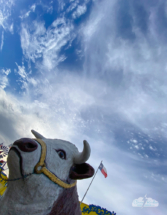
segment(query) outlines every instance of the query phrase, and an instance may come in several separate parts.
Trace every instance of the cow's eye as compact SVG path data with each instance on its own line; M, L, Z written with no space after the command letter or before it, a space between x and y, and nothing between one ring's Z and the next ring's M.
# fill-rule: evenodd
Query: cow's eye
M66 153L62 150L56 150L58 154L61 159L66 159Z

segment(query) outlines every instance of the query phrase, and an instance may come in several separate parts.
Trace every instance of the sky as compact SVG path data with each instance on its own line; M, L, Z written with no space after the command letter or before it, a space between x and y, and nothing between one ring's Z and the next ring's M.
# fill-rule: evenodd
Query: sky
M165 0L71 0L67 1L61 0L54 1L46 0L0 0L0 143L7 145L22 137L28 137L32 138L31 129L34 129L46 137L67 140L75 144L81 152L84 138L88 141L91 147L91 155L88 162L96 171L102 159L108 175L105 179L99 170L84 200L85 204L95 204L121 215L165 215L167 208L167 107L167 63L166 59L167 51L167 4ZM159 202L159 207L142 208L132 207L133 200L146 196ZM91 180L87 179L77 182L79 200L81 200Z

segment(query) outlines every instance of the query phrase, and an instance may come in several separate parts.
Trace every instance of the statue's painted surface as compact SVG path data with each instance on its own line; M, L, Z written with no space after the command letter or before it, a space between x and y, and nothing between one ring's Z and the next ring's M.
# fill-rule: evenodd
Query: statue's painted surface
M76 146L70 142L58 139L49 139L44 137L33 129L32 132L37 139L26 138L22 138L14 142L9 152L7 160L9 171L8 187L0 199L0 214L7 215L74 215L82 215L78 198L76 182L78 180L88 178L94 175L94 168L86 162L89 158L91 151L89 144L85 139L83 142L83 151L79 152Z

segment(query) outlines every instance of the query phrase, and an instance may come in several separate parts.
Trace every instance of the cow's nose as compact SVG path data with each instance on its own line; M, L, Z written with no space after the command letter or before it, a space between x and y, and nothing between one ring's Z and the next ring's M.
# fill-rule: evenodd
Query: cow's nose
M27 152L31 152L36 150L38 146L36 142L34 140L27 138L22 138L20 139L16 141L15 141L13 145L17 145L21 151Z

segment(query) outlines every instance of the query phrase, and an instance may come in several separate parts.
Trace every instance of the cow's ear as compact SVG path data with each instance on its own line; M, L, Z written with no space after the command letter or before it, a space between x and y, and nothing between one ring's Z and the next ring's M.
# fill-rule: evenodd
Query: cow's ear
M90 165L87 163L83 163L81 164L76 164L71 167L69 175L70 178L75 180L79 179L79 180L92 177L94 174L94 168Z

